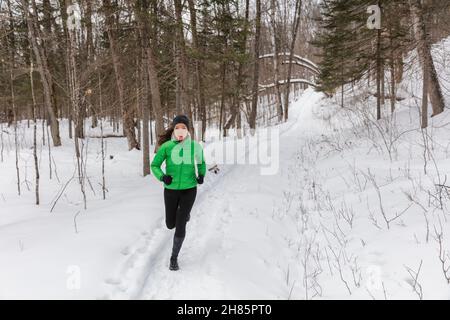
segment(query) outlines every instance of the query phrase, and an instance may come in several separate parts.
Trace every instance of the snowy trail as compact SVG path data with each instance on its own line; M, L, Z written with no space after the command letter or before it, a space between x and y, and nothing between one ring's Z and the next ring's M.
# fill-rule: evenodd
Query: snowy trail
M155 230L142 233L140 239L128 247L128 257L124 264L120 266L115 276L105 281L114 287L104 298L123 299L175 299L255 297L273 298L282 296L284 292L263 292L257 283L249 283L248 289L242 290L241 282L253 269L241 266L244 256L253 254L249 251L254 245L255 239L264 235L252 228L249 219L254 220L256 215L270 208L280 197L284 177L280 172L272 176L261 176L259 166L246 164L222 165L218 176L213 176L198 188L198 195L187 226L187 234L179 259L181 270L177 272L168 271L168 261L172 244L173 230L167 230L161 217ZM311 119L311 110L321 96L309 89L292 107L290 121L280 126L280 170L286 168L293 155L302 144L300 135L307 135L312 128L307 124ZM267 195L265 202L257 200L263 192ZM264 272L264 263L261 270L255 269L256 273ZM242 230L246 225L250 230ZM268 229L262 227L261 232ZM236 275L240 270L242 275Z
M154 278L159 278L154 274L159 271L167 269L168 256L171 251L173 232L166 229L164 218L164 208L162 205L160 214L161 216L157 223L158 227L150 232L143 232L138 240L133 244L127 247L129 252L126 254L129 256L119 270L115 277L106 279L105 282L114 286L110 299L111 298L117 299L124 298L138 299L147 285ZM209 194L199 187L195 208L204 201L204 197ZM221 180L217 178L216 183L205 183L204 185L207 189L211 188ZM230 171L222 169L220 176L223 177ZM193 209L192 215L193 219L197 218Z

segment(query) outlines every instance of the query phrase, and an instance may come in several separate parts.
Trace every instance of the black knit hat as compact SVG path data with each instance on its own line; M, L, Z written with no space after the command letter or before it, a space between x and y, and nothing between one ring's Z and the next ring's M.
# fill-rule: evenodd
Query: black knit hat
M175 128L176 124L181 123L185 124L187 128L188 127L189 129L189 118L185 115L178 115L173 119L172 124L173 128L174 126Z

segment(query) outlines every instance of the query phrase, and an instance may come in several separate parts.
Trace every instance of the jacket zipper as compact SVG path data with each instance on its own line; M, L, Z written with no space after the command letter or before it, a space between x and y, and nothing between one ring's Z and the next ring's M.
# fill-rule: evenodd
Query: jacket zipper
M182 176L181 175L183 162L182 164L181 162L180 167L179 178L179 182L178 189L180 189ZM181 147L181 153L183 153L183 150ZM181 155L183 158L183 154Z
M180 189L181 185L181 180L182 176L181 178L182 169L183 161L180 166L179 177L180 180L179 181L178 189ZM181 153L183 153L183 148L181 148ZM190 153L189 156L191 156L191 150L188 152ZM184 155L185 154L180 155L183 157ZM191 140L190 142L192 143ZM182 142L184 142L183 140ZM195 163L194 164L195 166ZM195 171L195 168L194 169Z

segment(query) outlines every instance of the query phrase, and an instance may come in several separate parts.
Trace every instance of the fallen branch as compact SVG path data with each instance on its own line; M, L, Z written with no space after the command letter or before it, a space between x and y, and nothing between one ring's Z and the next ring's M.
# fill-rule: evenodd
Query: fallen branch
M101 135L99 136L86 136L89 138L123 138L126 136L122 135L108 134L106 134L102 136Z

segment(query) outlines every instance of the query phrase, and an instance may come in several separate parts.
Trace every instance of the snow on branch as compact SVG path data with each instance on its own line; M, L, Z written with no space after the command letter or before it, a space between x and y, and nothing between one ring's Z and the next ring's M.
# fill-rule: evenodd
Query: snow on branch
M293 61L291 62L288 60L284 61L283 60L282 64L290 64L290 63L301 66L309 70L318 76L319 72L317 69L311 67L311 66L300 61Z
M304 79L291 79L290 82L291 84L300 83L306 84L312 86L312 87L316 87L318 86L314 83L308 80ZM259 84L259 87L263 89L264 90L259 90L262 91L269 88L275 87L276 84L274 83L273 83L265 85ZM278 81L278 84L282 85L287 83L287 80L282 80Z
M304 66L306 65L310 68L308 69L312 69L317 73L319 73L319 68L317 64L306 58L294 54L293 57L298 61L294 61L296 62L296 64ZM274 57L274 53L272 53L268 54L262 55L258 58L263 59L268 58L272 58ZM286 52L284 53L279 53L279 56L290 56L290 53Z

